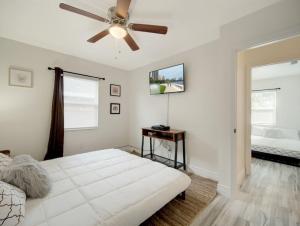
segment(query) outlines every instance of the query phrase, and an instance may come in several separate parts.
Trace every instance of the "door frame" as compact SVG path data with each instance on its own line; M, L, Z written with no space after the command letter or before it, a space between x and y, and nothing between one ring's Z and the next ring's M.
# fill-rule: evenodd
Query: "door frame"
M251 173L251 93L252 89L251 88L252 78L251 74L252 68L262 66L275 64L282 63L297 59L300 59L300 51L297 51L289 53L282 53L277 49L276 45L280 45L280 43L284 43L295 40L295 38L299 40L300 36L298 35L282 39L260 46L256 48L252 48L244 51L253 51L257 50L259 52L262 48L269 47L274 47L275 56L273 55L269 58L253 59L246 63L245 66L244 76L246 76L244 85L245 89L245 94L244 92L246 102L245 107L246 105L245 125L246 125L244 133L246 137L244 139L245 143L244 147L245 147L244 151L245 159L245 176L249 176ZM238 106L237 97L235 97L235 109L236 114L235 116L236 122L238 125L237 116L237 108ZM235 156L234 160L237 160L237 136L235 136L235 152ZM237 178L233 178L233 188L238 188L237 183ZM237 169L235 165L235 174L232 174L233 177L237 177ZM237 80L237 75L236 78L236 90L238 85ZM237 57L239 52L237 52Z

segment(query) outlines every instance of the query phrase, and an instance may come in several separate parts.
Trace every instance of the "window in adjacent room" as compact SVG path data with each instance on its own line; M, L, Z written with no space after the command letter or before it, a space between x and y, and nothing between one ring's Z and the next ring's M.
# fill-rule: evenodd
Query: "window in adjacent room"
M98 80L86 79L70 76L64 75L64 125L65 129L77 129L94 128L98 127L98 95L98 86L99 88Z
M252 124L257 125L272 125L270 126L276 125L276 98L277 94L276 90L272 90L270 91L254 91L253 90L251 99L252 103L252 113L251 118Z

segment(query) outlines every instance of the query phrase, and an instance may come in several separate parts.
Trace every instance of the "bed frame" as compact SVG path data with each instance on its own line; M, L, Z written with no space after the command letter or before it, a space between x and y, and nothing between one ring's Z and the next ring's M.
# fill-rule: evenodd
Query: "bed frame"
M295 158L286 156L284 156L273 154L261 152L256 151L252 150L252 157L261 159L271 161L276 162L293 166L300 167L300 159Z

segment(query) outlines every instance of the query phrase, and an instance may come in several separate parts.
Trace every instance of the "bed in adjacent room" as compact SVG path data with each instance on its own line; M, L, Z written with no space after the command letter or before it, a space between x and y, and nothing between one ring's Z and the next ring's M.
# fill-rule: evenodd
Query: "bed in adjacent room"
M283 163L291 165L300 166L300 131L293 129L273 128L261 127L253 127L252 129L251 144L252 156L255 157L264 159Z
M191 181L189 177L183 173L179 171L156 162L133 155L117 149L107 149L41 162L42 166L49 172L52 182L52 188L50 193L43 199L28 199L26 202L26 212L25 219L22 226L80 226L113 225L132 226L140 224L178 195L186 190Z

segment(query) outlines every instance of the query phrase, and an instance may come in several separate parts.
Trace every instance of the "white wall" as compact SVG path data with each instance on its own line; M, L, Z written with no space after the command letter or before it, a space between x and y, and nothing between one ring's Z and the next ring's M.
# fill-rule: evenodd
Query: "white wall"
M276 127L296 129L300 129L300 91L299 87L300 83L300 75L296 76L278 77L279 78L256 80L252 80L252 89L256 90L265 89L280 88L282 89L277 91L277 122Z
M39 158L43 157L48 139L53 81L53 72L46 71L47 66L59 66L63 68L85 73L105 75L108 79L105 83L101 83L100 106L100 121L102 125L98 130L90 131L66 132L66 154L77 153L80 149L89 150L117 145L130 144L140 148L141 127L159 123L165 123L167 96L149 96L148 74L151 70L170 65L184 62L186 67L186 93L170 95L170 126L187 130L187 151L189 167L193 168L198 173L218 180L224 193L230 194L231 189L236 182L236 169L237 159L235 146L236 142L233 130L236 126L236 95L235 78L237 62L237 52L256 45L300 34L300 0L284 0L279 3L261 10L222 27L219 39L206 44L194 49L133 71L129 73L130 77L127 83L126 72L61 54L56 53L1 39L0 44L0 98L1 103L0 120L0 148L9 148L15 150L15 153L30 153ZM7 86L8 68L11 64L33 69L35 73L35 88L29 90ZM118 116L109 116L109 102L119 100L108 96L108 86L110 82L122 84L122 114Z
M187 151L189 167L193 169L202 175L218 179L220 184L219 191L228 195L235 189L237 181L237 163L236 140L232 130L236 127L236 80L235 76L237 69L237 52L261 44L300 34L300 2L296 0L287 0L266 8L222 27L220 39L194 49L133 71L130 77L130 89L131 93L130 104L130 144L137 147L141 145L141 127L161 122L166 123L166 96L149 96L148 75L149 71L174 64L185 63L187 84L185 93L170 95L170 126L187 131Z
M65 155L68 155L92 150L126 145L128 140L127 132L128 130L128 105L127 72L99 64L90 62L74 57L27 45L10 40L0 38L0 149L10 149L13 154L18 154L27 153L38 159L43 159L47 148L50 126L54 76L54 72L46 70L48 66L59 66L66 70L84 73L99 76L104 76L106 80L100 82L100 93L99 100L100 104L99 115L99 128L93 130L67 131L65 134ZM8 86L8 71L10 66L16 66L31 69L34 73L34 88L27 88ZM122 87L122 97L109 97L109 83L120 84ZM110 115L109 110L109 102L121 102L121 115Z
M218 121L222 117L222 113L219 109L218 102L219 97L222 95L218 88L217 72L214 60L218 53L218 42L214 42L155 64L150 65L137 70L131 73L130 80L130 110L130 144L136 147L140 147L141 141L141 128L157 124L166 124L167 112L167 95L149 95L149 71L174 64L185 63L186 90L184 93L172 94L169 95L169 120L171 128L181 129L186 131L186 138L187 158L190 167L198 167L210 174L209 176L216 177L218 169L218 139L217 135L219 126ZM146 147L149 149L147 142Z

